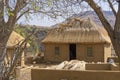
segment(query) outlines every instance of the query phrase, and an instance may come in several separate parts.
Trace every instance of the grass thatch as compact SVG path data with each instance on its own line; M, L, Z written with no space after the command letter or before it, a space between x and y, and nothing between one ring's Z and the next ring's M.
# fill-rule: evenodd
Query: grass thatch
M63 23L59 23L61 24L55 25L58 27L50 31L48 35L46 37L42 42L45 43L111 43L110 39L107 33L104 28L100 27L99 27L89 19L83 20L82 20L78 18L72 18L67 20Z
M11 33L11 34L7 43L7 47L9 48L13 48L14 47L20 43L24 40L24 37L23 37L19 34L14 31ZM27 43L27 47L29 47L31 45Z

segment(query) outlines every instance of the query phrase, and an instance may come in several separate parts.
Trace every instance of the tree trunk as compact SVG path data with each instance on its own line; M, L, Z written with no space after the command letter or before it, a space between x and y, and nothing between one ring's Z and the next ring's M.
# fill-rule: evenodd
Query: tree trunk
M112 39L111 37L111 41L115 51L116 55L118 56L119 66L120 68L120 34L115 34L115 36L114 35ZM116 35L118 37L115 37Z
M6 48L7 42L8 40L11 33L12 32L10 32L6 30L2 29L0 33L1 33L0 36L0 76L2 79L3 80L7 79L5 80L8 80L8 77L5 77L4 72L6 68L4 64L4 60L7 53L6 54L6 50L7 46ZM2 78L6 78L4 79Z
M9 80L9 77L3 77L2 80Z
M113 46L118 57L119 63L120 66L120 19L119 21L120 17L120 1L119 3L117 15L115 16L116 18L114 29L112 27L105 17L100 7L96 4L94 0L85 0L96 13L104 27L108 33L109 36L111 40Z

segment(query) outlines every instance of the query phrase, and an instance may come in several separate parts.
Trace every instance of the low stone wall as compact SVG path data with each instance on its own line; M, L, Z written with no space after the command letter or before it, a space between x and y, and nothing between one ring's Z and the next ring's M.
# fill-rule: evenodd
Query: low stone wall
M86 70L112 70L110 71L114 70L112 71L116 70L120 70L119 69L118 65L119 66L118 64L113 64L115 65L112 64L103 63L99 64L86 64Z
M118 66L115 66L111 64L111 66L110 66L112 71L116 71L120 70L119 68L119 64L115 64Z
M30 78L31 74L31 68L30 67L20 68L22 67L17 67L16 70L16 80L31 80L31 76Z
M112 64L108 64L102 63L100 64L86 64L85 69L87 69L82 71L78 70L80 71L76 70L64 70L60 69L62 70L47 69L32 69L31 74L31 76L32 80L120 80L120 72L117 70L119 70L118 65L117 63L117 66L116 66Z
M45 69L32 69L31 72L31 80L120 80L120 71L105 71L101 70L97 71L93 70L77 71L73 70L59 70Z
M106 64L102 63L104 64L86 64L86 70L111 70L111 64Z

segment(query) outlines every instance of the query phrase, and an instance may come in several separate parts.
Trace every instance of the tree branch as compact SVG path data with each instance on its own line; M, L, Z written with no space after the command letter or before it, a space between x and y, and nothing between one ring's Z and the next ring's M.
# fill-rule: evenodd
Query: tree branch
M12 56L12 61L9 68L7 68L9 69L5 71L4 75L5 75L9 76L12 71L13 70L15 65L16 65L17 62L19 57L24 50L25 50L27 43L26 44L27 40L29 40L30 37L35 33L35 29L34 29L31 34L24 39L24 41L21 41L23 42L19 44L16 51L15 52L13 58ZM24 45L24 46L23 47L23 45Z
M7 25L9 25L8 29L11 31L12 31L14 27L14 23L15 24L17 20L17 16L18 14L21 10L22 9L26 6L25 1L27 0L17 0L17 2L13 11L10 12L14 14L15 15L10 15L8 20Z
M3 0L0 0L0 28L4 27L2 26L3 24L1 23L4 23L4 4Z
M107 0L109 4L110 8L111 8L114 15L116 18L116 12L113 6L111 1L109 0Z
M25 13L29 12L29 8L28 10L24 11L22 14L17 17L16 21L18 21Z
M96 13L98 16L105 29L106 29L110 37L113 38L114 33L113 30L112 26L110 24L104 16L103 12L102 12L100 7L92 0L85 0Z
M116 16L115 27L114 28L115 32L119 32L120 30L120 3L118 3L118 11Z

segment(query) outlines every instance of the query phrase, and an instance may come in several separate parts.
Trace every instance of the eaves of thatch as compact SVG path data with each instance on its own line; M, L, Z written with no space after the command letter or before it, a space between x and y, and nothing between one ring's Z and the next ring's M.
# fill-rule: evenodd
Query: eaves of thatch
M99 27L93 22L89 19L83 20L82 20L78 18L72 18L67 20L63 23L59 23L61 24L56 25L57 27L50 31L43 41L41 42L44 43L85 43L83 44L90 43L111 43L110 39L107 33L103 27Z

